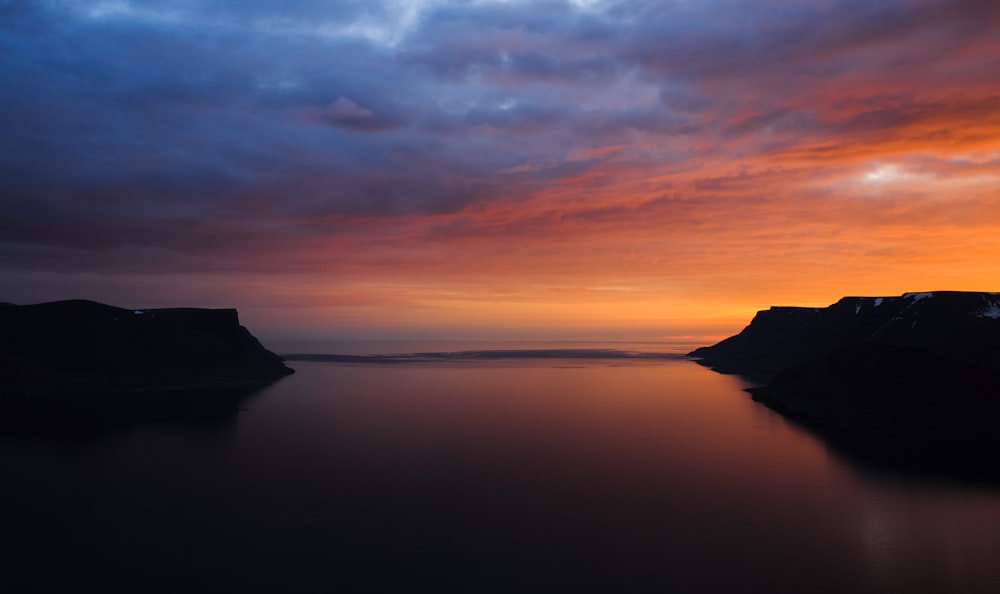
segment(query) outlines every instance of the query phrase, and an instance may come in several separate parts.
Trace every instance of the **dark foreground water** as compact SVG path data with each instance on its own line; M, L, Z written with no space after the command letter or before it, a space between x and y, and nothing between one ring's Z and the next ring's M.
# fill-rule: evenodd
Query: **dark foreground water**
M1000 592L1000 488L861 466L747 397L740 381L682 360L525 358L391 363L296 362L297 372L244 402L245 411L230 419L194 424L175 422L76 434L9 434L0 439L2 591L243 592Z

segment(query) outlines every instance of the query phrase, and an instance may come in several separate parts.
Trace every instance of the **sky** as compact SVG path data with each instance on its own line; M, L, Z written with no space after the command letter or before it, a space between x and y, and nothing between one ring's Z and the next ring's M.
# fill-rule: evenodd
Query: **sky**
M81 297L127 307L237 307L244 324L265 341L287 346L328 338L368 338L713 340L739 331L756 311L774 305L824 306L846 295L889 295L928 290L1000 290L1000 5L994 0L647 1L643 0L464 1L176 0L0 0L0 300L19 304Z

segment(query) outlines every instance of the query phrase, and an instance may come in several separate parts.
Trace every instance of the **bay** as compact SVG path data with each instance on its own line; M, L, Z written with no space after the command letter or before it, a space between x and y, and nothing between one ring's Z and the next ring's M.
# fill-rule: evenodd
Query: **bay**
M59 591L83 586L111 591L187 592L631 592L996 592L1000 585L1000 489L941 476L899 473L858 464L814 435L749 399L743 382L680 359L548 357L388 364L293 362L297 373L249 397L239 415L210 422L136 425L94 435L5 435L0 442L4 574L17 591Z

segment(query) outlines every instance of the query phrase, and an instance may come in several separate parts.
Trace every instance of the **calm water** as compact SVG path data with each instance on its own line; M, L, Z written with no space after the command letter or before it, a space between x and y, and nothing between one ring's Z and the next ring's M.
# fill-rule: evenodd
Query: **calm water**
M811 435L749 399L739 379L720 375L687 361L521 360L400 364L294 363L298 373L256 394L234 420L208 424L135 427L109 434L52 440L51 436L7 436L1 441L3 577L20 591L98 587L106 591L413 592L998 592L1000 583L1000 489L861 469Z

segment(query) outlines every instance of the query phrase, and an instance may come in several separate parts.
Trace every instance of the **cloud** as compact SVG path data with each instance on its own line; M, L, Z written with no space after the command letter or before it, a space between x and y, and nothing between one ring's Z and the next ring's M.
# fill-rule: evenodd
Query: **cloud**
M800 241L803 253L822 252L816 229L864 244L891 216L894 240L870 249L877 253L917 253L911 239L925 226L982 225L1000 218L989 184L997 174L1000 90L1000 13L991 0L936 0L756 2L729 0L697 2L346 2L68 1L0 3L0 155L0 265L21 270L170 272L319 270L326 274L469 275L482 268L501 276L536 271L549 277L625 272L644 277L687 270L682 259L731 275L756 229L788 229L786 238L761 240L775 251ZM920 176L864 185L863 180L881 165ZM863 203L876 186L892 193Z
M349 99L340 96L338 99L326 106L326 112L330 117L349 121L371 119L373 114L370 110L361 107Z

